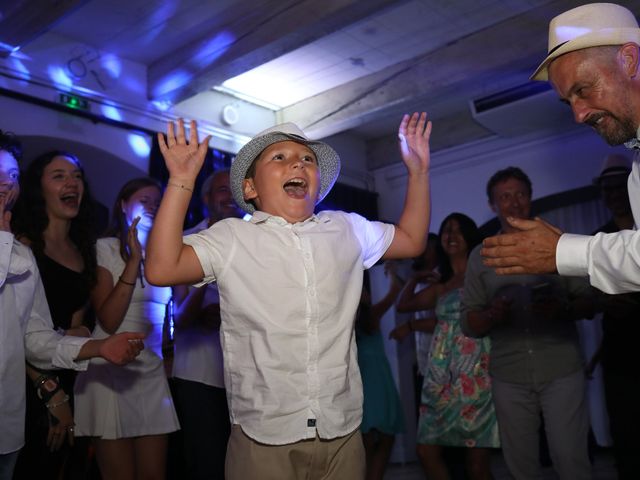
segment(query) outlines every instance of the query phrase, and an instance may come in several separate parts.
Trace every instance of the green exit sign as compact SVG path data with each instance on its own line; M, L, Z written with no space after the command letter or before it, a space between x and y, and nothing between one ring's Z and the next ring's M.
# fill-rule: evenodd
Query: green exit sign
M80 110L89 110L89 101L81 97L75 95L64 93L60 93L59 98L59 102L69 108Z

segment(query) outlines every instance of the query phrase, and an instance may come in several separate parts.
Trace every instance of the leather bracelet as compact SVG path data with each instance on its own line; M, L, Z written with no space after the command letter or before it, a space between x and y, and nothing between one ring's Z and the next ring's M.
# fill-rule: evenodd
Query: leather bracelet
M125 281L120 275L119 279L119 283L120 282L126 285L131 286L135 286L136 283L135 282L131 282Z
M36 390L37 396L46 403L58 392L61 388L58 378L46 375L42 375L37 379Z

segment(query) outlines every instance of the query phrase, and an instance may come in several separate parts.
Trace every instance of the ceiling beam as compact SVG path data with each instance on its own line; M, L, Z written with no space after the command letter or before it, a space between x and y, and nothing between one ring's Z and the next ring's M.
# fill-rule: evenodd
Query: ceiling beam
M148 71L148 91L150 99L167 99L176 102L220 84L226 80L238 75L367 17L389 6L397 6L400 2L392 0L325 0L321 2L314 0L264 0L251 2L251 13L247 15L247 4L242 2L224 12L211 27L212 35L200 39L149 66Z
M544 57L546 51L548 23L551 17L573 6L583 4L578 0L559 0L536 8L466 36L436 50L368 76L353 81L285 108L279 112L280 120L295 122L311 137L322 138L349 129L356 128L391 113L397 114L398 110L411 111L419 109L418 104L429 110L429 103L438 103L447 95L460 95L460 86L475 86L465 92L469 99L478 94L485 95L527 81L527 77ZM639 5L638 1L625 3ZM468 105L462 105L464 109L468 112Z
M23 47L53 27L56 22L89 0L18 0L13 2L3 2L0 6L0 58L5 58L18 49Z

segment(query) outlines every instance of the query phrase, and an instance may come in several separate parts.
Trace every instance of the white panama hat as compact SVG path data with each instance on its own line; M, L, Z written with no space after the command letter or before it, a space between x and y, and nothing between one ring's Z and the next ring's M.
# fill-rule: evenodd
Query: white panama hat
M548 81L548 66L555 58L570 52L591 47L613 45L620 45L630 42L640 45L640 29L637 21L632 12L622 6L610 3L593 3L574 8L563 13L552 19L549 26L548 55L536 70L530 78L534 80Z

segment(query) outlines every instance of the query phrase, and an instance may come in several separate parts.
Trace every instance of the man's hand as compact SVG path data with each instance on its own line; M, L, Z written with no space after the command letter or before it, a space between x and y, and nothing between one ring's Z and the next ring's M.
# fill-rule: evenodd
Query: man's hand
M553 226L539 218L531 220L508 218L509 225L521 231L514 233L507 233L485 239L481 253L484 258L483 263L488 266L494 267L497 274L543 274L556 272L556 250L559 239L562 233L557 227Z
M102 340L99 349L100 356L117 365L124 365L134 360L144 348L143 340L146 335L142 333L124 332L123 333L115 334Z

